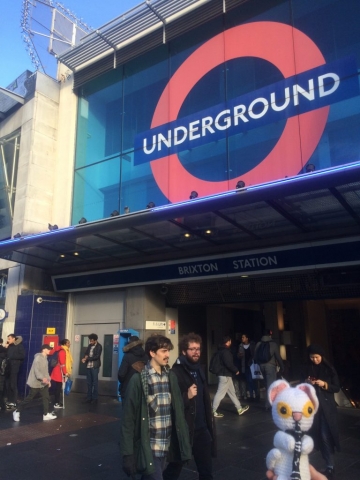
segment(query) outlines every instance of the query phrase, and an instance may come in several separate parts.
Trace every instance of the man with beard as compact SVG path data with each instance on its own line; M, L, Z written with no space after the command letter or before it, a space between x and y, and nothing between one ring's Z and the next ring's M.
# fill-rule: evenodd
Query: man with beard
M212 412L211 401L204 373L200 366L200 360L202 340L200 336L192 332L182 337L179 343L179 349L180 355L176 362L173 366L172 371L176 374L184 403L186 421L189 429L192 451L199 475L199 480L213 480L212 467L212 456L216 456L216 444L214 418ZM176 462L170 462L163 473L163 480L176 480L180 475L183 464Z
M133 476L137 473L142 474L141 480L163 480L163 472L166 457L171 461L182 463L191 459L191 450L188 430L184 415L184 409L177 378L168 365L170 350L174 347L169 339L161 335L153 335L147 339L145 346L145 352L150 359L141 371L133 374L129 382L126 392L126 400L123 406L120 440L120 450L123 456L123 470L129 476Z

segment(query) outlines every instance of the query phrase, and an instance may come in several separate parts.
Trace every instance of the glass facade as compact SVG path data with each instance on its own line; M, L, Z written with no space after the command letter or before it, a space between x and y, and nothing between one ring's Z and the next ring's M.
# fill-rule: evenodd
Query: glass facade
M360 103L358 70L360 51L360 1L302 0L260 2L255 0L241 5L222 17L212 21L86 84L79 93L76 159L73 208L73 224L84 216L88 221L108 217L114 209L122 213L143 210L151 201L157 206L188 199L194 189L201 197L235 188L240 179L247 186L304 173L309 163L318 170L358 161L360 156Z
M20 138L20 131L17 131L10 135L0 139L0 240L4 240L11 237L12 227L12 221L15 202L16 188L17 172L19 156Z

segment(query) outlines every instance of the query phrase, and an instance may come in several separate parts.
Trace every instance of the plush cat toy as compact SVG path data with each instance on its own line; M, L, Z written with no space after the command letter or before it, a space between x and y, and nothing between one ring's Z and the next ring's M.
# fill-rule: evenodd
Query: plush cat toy
M284 380L278 380L271 384L268 390L268 395L269 401L272 406L272 414L274 422L280 430L274 436L274 447L268 454L266 458L267 468L274 471L279 480L310 480L310 476L308 456L313 449L314 444L312 438L303 433L310 429L313 423L314 417L319 407L319 403L314 389L312 385L304 383L293 388Z

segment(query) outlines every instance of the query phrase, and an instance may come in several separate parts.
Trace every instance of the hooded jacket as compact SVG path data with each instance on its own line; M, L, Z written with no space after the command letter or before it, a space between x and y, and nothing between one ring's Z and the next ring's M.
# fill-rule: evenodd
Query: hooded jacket
M124 402L120 433L120 451L123 456L134 455L137 472L144 475L151 475L155 471L150 443L150 430L149 426L150 422L147 403L148 389L148 376L147 369L145 368L139 373L135 373L132 377L128 385L126 402ZM168 454L168 461L185 462L191 459L192 455L188 427L185 421L183 404L177 380L175 375L170 369L169 378L171 395L172 427L171 439Z
M284 372L284 365L282 360L280 354L279 348L277 344L272 338L270 335L264 335L258 343L256 344L254 357L256 363L260 363L256 361L256 357L257 351L262 341L263 342L269 342L270 344L270 360L265 364L267 365L271 365L275 367L278 365L280 368L280 372Z
M11 344L7 347L7 353L10 365L16 364L20 364L24 361L25 357L25 351L24 347L22 343L23 337L20 336L16 337L15 342Z
M46 378L50 383L50 377L48 369L48 363L47 356L45 356L41 353L37 353L34 357L34 360L27 380L27 384L32 388L44 388L47 384L43 383L43 379Z
M139 338L139 340L131 342L124 346L123 349L124 355L120 366L118 372L118 379L121 384L120 387L120 394L122 398L125 398L127 386L133 374L142 369L149 359L149 358L145 353L142 347L142 342Z

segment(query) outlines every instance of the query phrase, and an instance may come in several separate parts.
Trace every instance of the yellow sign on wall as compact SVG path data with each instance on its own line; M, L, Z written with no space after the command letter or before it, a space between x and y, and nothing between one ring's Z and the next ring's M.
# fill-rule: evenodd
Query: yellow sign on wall
M56 328L47 328L46 330L46 334L49 335L54 335L56 332Z

